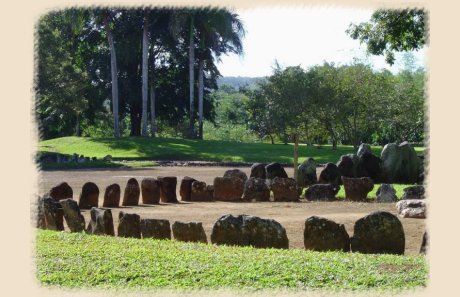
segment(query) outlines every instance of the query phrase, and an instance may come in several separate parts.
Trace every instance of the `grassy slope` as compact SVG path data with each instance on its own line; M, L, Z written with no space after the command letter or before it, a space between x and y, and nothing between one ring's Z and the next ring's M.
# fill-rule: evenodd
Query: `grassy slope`
M138 160L183 160L206 161L230 161L253 162L270 162L293 163L293 145L258 143L246 143L215 141L207 141L164 138L149 138L133 137L116 139L112 138L90 138L64 137L39 142L38 150L70 154L76 153L82 155L101 158L109 154L115 159ZM326 145L319 149L315 147L308 147L302 144L299 150L300 162L307 157L313 157L318 163L337 162L341 155L355 152L352 146L339 146L335 152L330 146ZM372 147L374 154L380 155L382 147ZM419 153L424 148L415 148Z
M43 285L83 288L147 289L160 288L187 289L220 289L224 288L237 289L272 288L354 290L358 289L399 290L426 286L428 274L425 256L367 255L356 253L328 252L321 253L301 250L256 249L248 247L231 247L148 239L133 239L38 230L37 237L37 265L36 276Z

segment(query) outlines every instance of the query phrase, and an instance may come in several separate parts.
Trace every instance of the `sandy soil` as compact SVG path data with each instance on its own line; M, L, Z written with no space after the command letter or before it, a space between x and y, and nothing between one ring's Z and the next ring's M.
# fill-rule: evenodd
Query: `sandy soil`
M286 228L291 248L303 248L303 232L305 219L314 215L324 217L345 225L347 231L352 237L354 221L374 211L381 210L390 212L397 215L395 204L362 203L352 202L309 202L303 201L298 203L278 202L249 203L211 202L182 202L178 204L142 205L135 207L121 207L112 209L115 228L118 224L118 213L121 211L140 214L141 218L150 218L167 219L172 223L176 221L193 221L202 222L209 241L213 223L221 216L225 214L237 215L242 214L254 215L264 218L271 218L276 220ZM177 176L178 180L177 196L180 201L179 188L180 180L185 176L190 176L211 185L215 176L223 176L225 171L233 168L225 167L156 167L147 169L118 169L96 170L48 171L40 173L40 177L37 194L42 195L52 187L63 181L67 182L74 190L74 199L78 200L81 188L85 182L91 181L97 184L100 190L99 206L101 206L105 188L112 183L118 183L123 193L127 180L132 177L138 178L139 183L144 177ZM410 255L418 254L425 229L425 220L400 218L404 228L406 239L406 245L405 254ZM89 210L82 210L85 220L89 222ZM293 176L293 168L286 168L288 175ZM249 175L250 168L239 168Z

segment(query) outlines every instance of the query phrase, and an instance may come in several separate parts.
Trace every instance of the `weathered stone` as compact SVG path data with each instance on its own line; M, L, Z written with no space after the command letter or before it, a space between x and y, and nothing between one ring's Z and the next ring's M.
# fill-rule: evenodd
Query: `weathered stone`
M376 196L376 201L379 203L392 203L397 201L396 191L393 186L394 185L388 184L381 184L376 193L377 197Z
M233 170L228 170L224 173L223 177L235 177L239 178L243 180L245 183L248 178L245 172L242 171L238 169L231 169Z
M251 166L251 170L250 177L257 178L266 179L266 173L265 164L259 163L255 163Z
M429 245L428 240L428 236L426 231L425 231L423 236L422 243L420 248L420 252L421 254L425 254L427 253L428 245Z
M139 204L140 193L140 189L138 181L134 178L130 178L127 183L125 188L124 193L122 204L122 206L135 206Z
M113 236L115 235L114 230L113 219L112 214L110 209L93 207L90 211L90 217L91 219L87 227L86 232L90 234L97 235L108 235Z
M192 183L197 180L196 179L186 176L182 179L180 186L180 192L181 200L184 201L190 201L191 199L191 191Z
M172 232L175 240L187 242L198 242L207 243L206 235L201 222L194 222L186 223L175 221L172 226Z
M80 194L79 201L79 208L82 209L90 209L93 207L98 207L99 188L98 188L96 184L92 182L88 182L83 185L82 190Z
M343 224L338 224L333 221L323 218L315 216L312 216L305 220L304 239L304 246L306 250L323 251L342 251L346 252L350 251L350 239L348 233L347 233Z
M417 186L410 186L403 189L404 192L401 198L402 200L409 199L424 199L425 197L425 190L424 186L420 185L415 185Z
M373 181L369 177L353 178L342 177L342 181L344 186L346 200L353 201L366 201L368 193L373 189L374 185Z
M360 157L359 156L359 160L357 168L357 173L356 177L368 177L372 179L375 183L377 183L381 181L382 171L381 164L382 162L380 158L375 156L372 154L365 154Z
M287 249L289 246L289 242L284 227L276 221L271 219L263 219L255 216L241 215L234 217L230 213L219 218L214 224L212 229L211 240L212 244L225 245L250 246L258 248L282 248Z
M103 157L103 161L109 162L112 161L112 156L111 155L107 155Z
M392 183L409 184L416 183L420 178L420 161L413 147L408 142L402 142L399 146L394 143L390 143L384 146L381 154L382 166L382 180L387 183Z
M36 227L40 229L46 229L46 221L44 211L43 198L39 196L36 202L37 211L36 216Z
M242 199L246 201L269 201L270 197L270 191L266 183L265 184L265 179L257 178L253 178L251 177L245 182L243 196L242 194Z
M297 181L299 185L299 186L304 187L317 183L316 167L317 165L316 161L312 158L307 158L303 163L298 166L298 170Z
M167 239L171 239L171 230L170 223L168 220L152 219L141 219L140 224L142 236L144 238Z
M160 196L161 202L166 203L178 203L177 197L176 195L177 177L170 176L166 177L157 177L160 182Z
M296 181L292 178L279 178L277 177L272 180L271 187L272 192L273 190L274 201L299 201L301 190Z
M61 200L62 199L73 198L73 191L71 187L65 182L63 182L52 188L51 189L47 195L48 196L53 198L57 201Z
M103 207L119 207L120 202L121 190L120 186L119 185L115 183L110 185L106 187L104 197L103 203Z
M389 253L390 254L404 254L405 246L405 237L403 227L398 218L389 212L378 211L370 214L356 221L354 227L354 234L351 238L351 249L353 252L357 252L369 254Z
M421 199L407 199L405 200L400 200L396 205L399 215L404 218L426 218L426 205L425 200Z
M214 186L212 185L207 185L206 189L210 197L214 197Z
M205 182L198 181L194 181L192 184L191 193L191 201L211 201L212 197L207 190L207 187Z
M159 204L160 198L160 182L157 180L153 178L145 178L141 181L142 203L145 204Z
M335 196L338 192L340 190L340 186L335 186L331 184L314 184L316 185L312 185L306 189L305 194L305 198L310 201L333 201L337 200Z
M213 184L214 186L214 191L213 196L214 200L219 201L241 201L241 197L243 193L244 189L244 183L242 179L238 178L216 177Z
M288 178L288 176L286 172L282 166L278 163L271 163L265 166L266 173L266 178L269 179L274 179L275 177L282 178Z
M325 167L321 170L318 181L318 183L323 184L327 184L340 185L341 183L340 176L341 178L341 173L336 165L332 163L327 163Z
M361 143L358 149L357 156L360 158L365 155L368 154L372 155L371 145L365 143Z
M85 220L79 209L77 202L71 198L67 198L69 199L64 199L60 201L63 210L63 214L67 224L71 232L80 232L85 230Z
M121 210L119 213L119 221L118 226L117 233L119 237L126 237L141 238L140 216L136 214L131 214L125 213Z
M46 229L51 230L59 231L63 231L64 229L63 218L63 210L61 205L53 198L49 197L45 197L42 201L43 205L43 211L45 219L46 225Z
M353 158L349 155L342 155L336 165L341 175L341 176L350 177L356 177L356 166L354 163Z

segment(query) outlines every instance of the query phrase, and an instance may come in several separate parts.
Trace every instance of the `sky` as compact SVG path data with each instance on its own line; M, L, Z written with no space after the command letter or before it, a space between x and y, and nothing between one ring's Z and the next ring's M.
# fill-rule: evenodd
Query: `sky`
M371 9L345 8L330 6L276 6L274 7L262 7L244 10L236 10L245 27L246 34L243 40L244 55L240 56L233 54L222 57L221 62L216 65L223 76L243 76L254 77L267 76L271 74L275 59L284 67L301 65L305 69L311 66L321 64L325 61L341 65L352 63L354 58L369 62L376 70L384 68L396 73L402 66L402 54L396 53L396 60L395 65L391 67L385 63L383 56L366 55L365 45L360 45L359 41L354 40L345 33L350 24L368 21L373 11ZM426 48L417 52L413 52L416 64L423 67L426 62Z

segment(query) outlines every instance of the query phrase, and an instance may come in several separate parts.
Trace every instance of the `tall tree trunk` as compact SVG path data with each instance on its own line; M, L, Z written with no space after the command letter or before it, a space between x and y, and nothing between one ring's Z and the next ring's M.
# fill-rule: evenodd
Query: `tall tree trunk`
M151 106L151 136L154 137L155 137L156 130L155 119L155 93L153 85L152 84L150 92Z
M106 31L110 49L111 65L111 69L112 91L112 107L113 111L114 129L114 137L120 137L119 120L118 109L119 109L118 90L118 77L117 79L118 73L117 66L116 53L112 33L109 26L107 12L104 15L104 26Z
M81 136L80 125L80 120L79 113L76 113L76 136L79 137Z
M189 112L190 110L189 118L190 116L189 131L189 136L192 137L194 136L194 63L195 59L194 50L194 23L193 16L191 16L190 23L189 46L189 87L190 101L190 105Z
M141 136L148 136L147 128L148 124L147 114L148 90L148 20L147 16L144 16L143 34L142 45L142 127Z
M200 58L199 67L199 79L198 77L199 85L198 95L199 105L199 138L203 140L203 107L204 87L204 60Z

